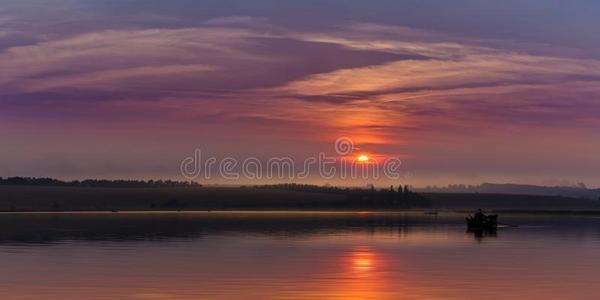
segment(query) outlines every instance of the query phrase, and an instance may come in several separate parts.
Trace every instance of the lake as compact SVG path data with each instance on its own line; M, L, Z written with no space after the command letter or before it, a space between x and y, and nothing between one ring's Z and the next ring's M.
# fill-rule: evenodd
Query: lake
M466 231L463 214L441 213L436 216L419 213L347 213L313 212L309 213L243 212L119 213L0 214L0 299L240 299L550 299L600 299L600 218L595 216L543 215L501 215L499 221L519 227L500 228L494 233L474 233Z

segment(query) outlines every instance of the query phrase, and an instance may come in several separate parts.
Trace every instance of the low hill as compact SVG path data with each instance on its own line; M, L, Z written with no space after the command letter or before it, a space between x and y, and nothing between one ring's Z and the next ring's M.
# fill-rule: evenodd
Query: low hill
M600 189L591 189L582 184L575 186L539 186L533 185L511 184L484 183L479 185L468 185L460 184L450 185L446 187L437 187L415 188L414 191L425 193L442 193L465 194L473 193L486 194L500 194L523 195L556 196L560 197L583 198L598 200L600 199Z
M487 210L525 210L536 211L584 211L589 210L600 211L600 201L591 199L556 196L527 195L507 194L487 194L483 193L479 194L469 193L422 193L422 195L432 201L433 207L437 209L472 210L479 208Z

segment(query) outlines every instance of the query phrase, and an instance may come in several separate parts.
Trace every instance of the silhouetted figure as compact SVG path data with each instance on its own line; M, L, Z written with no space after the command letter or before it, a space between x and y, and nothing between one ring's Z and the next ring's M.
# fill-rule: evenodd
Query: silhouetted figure
M474 214L473 218L474 222L478 223L482 223L486 218L486 216L481 209L478 209L476 213Z
M497 215L487 215L483 213L482 209L478 209L472 217L467 217L467 232L472 233L475 239L479 242L485 237L495 237L497 228Z
M487 230L492 229L496 230L498 223L498 214L490 215L485 215L481 209L478 209L474 215L466 218L468 229L485 229Z

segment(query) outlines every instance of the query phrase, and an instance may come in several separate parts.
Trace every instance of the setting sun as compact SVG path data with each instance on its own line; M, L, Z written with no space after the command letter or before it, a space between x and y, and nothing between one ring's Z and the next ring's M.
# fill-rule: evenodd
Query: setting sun
M365 162L369 161L369 157L366 155L361 155L356 159L360 162Z

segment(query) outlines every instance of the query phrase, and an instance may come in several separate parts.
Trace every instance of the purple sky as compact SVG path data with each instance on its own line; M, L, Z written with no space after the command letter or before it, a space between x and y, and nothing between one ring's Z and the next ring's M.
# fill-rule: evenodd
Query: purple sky
M362 151L385 157L401 157L406 174L403 182L419 185L456 183L511 182L553 185L579 181L598 187L600 164L600 40L598 36L600 5L597 1L465 1L296 1L100 1L68 0L44 1L0 0L0 176L48 176L68 179L92 177L123 178L179 178L179 162L198 148L214 156L251 157L290 156L300 159L322 152L332 152L333 142L340 136L351 137Z

